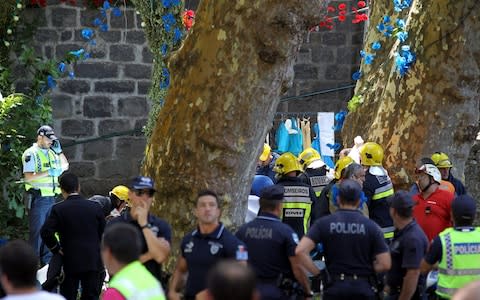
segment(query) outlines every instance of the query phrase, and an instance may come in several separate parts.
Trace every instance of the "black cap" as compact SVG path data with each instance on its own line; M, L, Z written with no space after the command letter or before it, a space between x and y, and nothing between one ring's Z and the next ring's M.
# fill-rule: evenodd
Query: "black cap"
M155 190L154 186L154 182L152 178L144 176L138 176L134 178L133 177L131 184L130 183L130 188L138 190L146 189Z
M274 185L266 187L260 191L260 197L261 199L270 200L283 200L284 196L284 187L281 185Z
M407 191L401 190L396 192L393 196L388 199L389 204L392 208L399 209L404 209L413 208L414 205L415 207L415 203L412 197Z
M474 199L470 196L468 195L463 195L456 197L453 201L451 206L452 208L452 213L455 218L472 219L475 217L476 211L476 203Z
M339 197L343 200L350 203L354 203L355 201L359 200L361 196L362 188L358 182L350 179L345 179L343 180L342 180L339 186Z
M54 131L52 127L48 125L42 125L37 131L37 135L44 136L52 140L56 140L57 138L54 133Z

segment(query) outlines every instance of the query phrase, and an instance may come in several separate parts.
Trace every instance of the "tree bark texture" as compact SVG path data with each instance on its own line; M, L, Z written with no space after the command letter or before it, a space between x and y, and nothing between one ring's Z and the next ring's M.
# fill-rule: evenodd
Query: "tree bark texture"
M180 238L194 226L195 221L192 211L197 191L208 188L218 192L224 201L222 221L228 226L235 226L242 223L246 210L246 202L260 149L267 131L272 121L281 93L286 91L293 79L293 65L303 37L307 32L307 27L319 21L326 5L320 0L252 0L225 1L203 0L197 10L195 23L183 45L170 59L171 84L164 106L160 112L150 141L147 146L144 168L145 173L155 178L157 191L154 211L172 225L175 237Z
M354 95L363 95L364 103L354 112L348 114L342 133L344 141L351 142L356 135L362 135L365 140L378 142L385 148L385 158L384 163L397 187L405 188L411 183L416 159L430 155L437 150L448 153L459 175L463 177L464 167L474 140L479 128L479 105L480 23L478 19L480 12L480 1L474 0L457 1L453 0L414 0L410 8L394 14L392 1L375 1L370 8L370 22L364 44L367 52L371 52L369 45L378 40L382 41L382 49L378 52L372 65L362 65L363 76L357 83ZM399 51L400 44L395 38L385 39L375 27L380 23L384 15L391 15L394 22L397 17L406 20L409 37L406 42L417 55L417 61L403 78L395 71L395 60L392 54Z

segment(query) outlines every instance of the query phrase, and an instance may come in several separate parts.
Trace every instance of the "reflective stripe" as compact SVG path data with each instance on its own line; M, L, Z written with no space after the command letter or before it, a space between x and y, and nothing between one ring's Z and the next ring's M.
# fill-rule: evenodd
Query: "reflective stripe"
M447 288L439 286L437 286L436 293L441 296L444 297L451 297L457 290L457 288Z
M457 270L440 268L438 269L440 274L451 275L457 275L461 276L472 275L480 275L480 269L463 269Z
M392 188L391 190L378 194L373 195L372 200L377 200L385 198L393 195L394 194L394 190Z
M391 232L387 232L382 235L384 235L384 239L390 239L394 237L394 233L393 231Z
M312 202L309 196L308 198L305 197L298 197L291 196L293 197L284 197L284 199L283 201L285 205L285 202L298 203L304 203L311 204Z
M41 188L43 187L47 188L51 188L52 187L52 183L45 183L39 182L25 181L25 183L27 183L33 187L34 188ZM58 183L55 183L54 185L55 187L59 186Z
M303 209L305 210L303 218L304 235L305 234L306 234L309 227L310 218L311 214L311 204L294 202L296 203L285 203L284 201L283 205L283 209Z
M453 252L452 246L450 233L448 233L445 235L446 253L446 261L447 269L452 269L453 267L453 263L452 250Z
M394 237L395 226L391 226L389 227L382 227L381 229L383 233L384 237L384 239L390 239Z

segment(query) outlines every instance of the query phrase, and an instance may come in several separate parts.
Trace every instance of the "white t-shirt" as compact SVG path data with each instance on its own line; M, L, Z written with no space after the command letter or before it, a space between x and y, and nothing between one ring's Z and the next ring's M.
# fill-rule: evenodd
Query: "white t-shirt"
M44 291L36 291L36 292L25 294L11 295L5 296L7 297L2 298L2 300L64 300L66 299L62 296L58 294L49 293Z

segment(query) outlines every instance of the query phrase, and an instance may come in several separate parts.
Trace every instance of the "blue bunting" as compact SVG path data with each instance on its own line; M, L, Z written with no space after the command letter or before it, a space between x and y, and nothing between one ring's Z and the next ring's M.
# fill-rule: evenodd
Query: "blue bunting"
M400 31L396 33L396 36L398 40L402 43L404 43L408 37L408 32L404 31Z
M403 11L402 10L410 7L412 3L413 0L393 0L394 6L394 10L397 12Z
M110 4L108 0L105 0L103 4L103 9L106 10L110 9Z
M395 61L397 71L399 72L401 76L405 75L408 71L411 66L415 63L416 59L416 58L415 54L410 51L410 47L407 45L405 45L401 47L401 51L399 53L395 53L396 56Z
M47 78L47 84L48 88L53 89L55 86L56 88L56 82L54 78L52 77L54 76L48 75Z
M372 50L376 50L374 51L381 49L381 43L378 41L374 42L373 42L371 46Z
M397 27L403 30L405 29L406 25L405 21L402 19L397 19L396 22Z
M167 89L170 83L170 76L169 72L167 68L163 68L162 73L163 79L160 85L161 90L162 89Z
M374 59L374 55L372 54L367 54L364 59L365 59L365 64L368 65L372 64L372 63Z
M360 71L358 71L352 74L352 79L356 81L360 79L362 76L362 72Z
M104 32L108 31L109 27L108 28L108 24L102 24L100 25L100 29L103 33Z
M342 130L343 126L347 112L343 110L342 110L336 114L335 115L335 120L336 124L334 128L334 131L337 132Z
M377 25L376 27L378 31L384 34L384 36L389 37L390 37L392 33L394 28L393 26L389 24L391 20L390 18L391 17L386 15L386 16L383 17L382 22Z
M163 16L162 15L162 20L164 24L165 31L169 33L170 31L171 33L171 28L175 23L176 22L174 17L173 14L169 13Z
M65 71L66 66L64 62L60 62L62 63L59 63L58 67L58 71L61 73L64 73Z
M118 7L114 7L112 11L112 13L115 17L119 17L122 16L122 12L121 11Z
M173 6L178 6L180 4L180 0L163 0L162 3L163 6L168 9L169 8Z
M333 145L329 143L327 143L326 146L335 151L335 152L339 150L341 147L342 146L338 143L334 143Z
M81 49L74 51L73 51L68 52L78 58L80 58L85 51L82 47Z
M175 28L174 31L173 43L176 44L181 41L182 35L183 35L181 30L179 28Z
M92 29L88 28L86 28L81 31L82 36L86 41L87 39L87 41L92 39L94 33Z
M102 25L103 23L99 18L95 18L93 22L93 25L98 26Z
M75 75L73 71L71 71L69 72L69 76L72 80L75 76Z
M161 53L164 57L167 53L168 49L168 45L164 43L165 44L162 44L161 49Z

